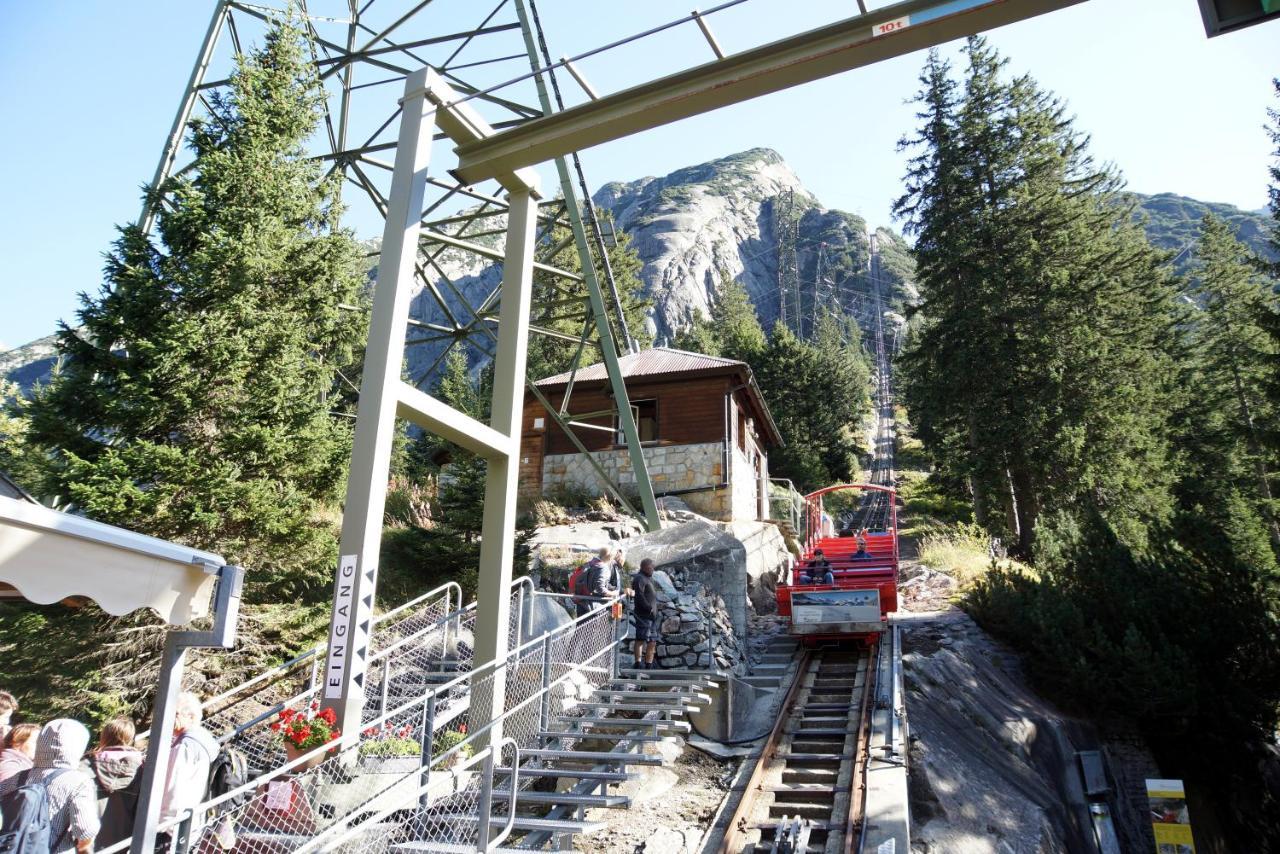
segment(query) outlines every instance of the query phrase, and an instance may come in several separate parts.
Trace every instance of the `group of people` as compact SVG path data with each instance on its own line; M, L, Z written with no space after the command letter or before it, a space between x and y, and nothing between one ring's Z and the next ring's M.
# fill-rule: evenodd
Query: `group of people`
M48 808L48 837L50 854L86 854L96 848L100 850L131 837L141 788L144 753L134 745L135 722L122 716L103 723L96 747L89 749L91 734L84 724L69 718L54 719L42 725L28 722L10 723L19 710L19 702L10 692L0 692L0 841L32 832L30 811L23 808L42 797ZM182 815L205 799L211 764L220 749L214 737L200 725L202 710L198 697L186 691L179 695L174 718L174 733L160 814L161 824ZM156 851L168 850L172 837L166 832L156 838Z
M800 584L835 586L835 575L830 561L826 558L823 550L819 548L814 551L812 557L801 571L800 576ZM858 549L850 556L854 561L865 560L872 560L876 557L867 550L866 528L856 533Z
M636 669L654 669L657 644L660 634L657 592L653 579L655 565L653 559L643 559L624 593L632 600L632 614L635 632L633 651ZM573 591L577 616L582 617L599 604L618 595L623 590L622 581L624 574L624 552L605 546L579 570L578 580Z

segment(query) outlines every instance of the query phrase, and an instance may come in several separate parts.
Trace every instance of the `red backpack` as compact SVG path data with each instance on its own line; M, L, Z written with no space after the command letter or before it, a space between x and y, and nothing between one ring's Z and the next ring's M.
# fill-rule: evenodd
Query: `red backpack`
M590 596L589 579L590 561L575 568L569 576L568 590L574 597L574 603L585 602Z

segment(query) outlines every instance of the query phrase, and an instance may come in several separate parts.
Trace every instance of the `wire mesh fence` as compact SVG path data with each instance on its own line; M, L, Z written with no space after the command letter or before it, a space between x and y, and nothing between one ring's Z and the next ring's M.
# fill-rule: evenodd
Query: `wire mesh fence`
M389 851L408 842L423 850L478 850L482 813L488 814L496 835L510 813L515 750L536 747L553 717L583 713L583 703L612 676L619 626L612 607L604 607L542 636L513 647L503 659L478 666L367 722L357 743L330 754L322 747L290 760L247 786L199 806L174 826L186 827L173 851L285 852L299 850ZM509 747L489 751L489 744ZM523 779L514 791L529 784Z

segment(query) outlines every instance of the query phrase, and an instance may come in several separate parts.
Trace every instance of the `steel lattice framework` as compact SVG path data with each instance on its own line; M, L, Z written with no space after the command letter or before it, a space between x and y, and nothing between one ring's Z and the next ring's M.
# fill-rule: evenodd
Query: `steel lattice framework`
M338 710L344 730L359 720L395 418L404 418L487 459L474 655L477 661L505 660L510 602L521 411L527 386L574 442L567 402L558 409L547 404L525 376L528 335L549 334L572 342L574 372L590 348L598 348L607 370L644 517L651 529L659 524L637 432L618 364L619 338L630 348L616 291L607 275L597 276L587 220L593 221L587 198L579 200L569 165L578 150L1084 0L908 0L733 54L718 44L706 16L746 2L734 0L575 57L552 62L541 34L533 0L297 0L316 68L329 94L315 154L362 194L385 220L341 537L323 701ZM218 0L153 184L183 170L177 159L186 122L197 110L208 108L209 92L227 83L225 53L242 53L250 26L260 28L288 12L243 0ZM683 24L698 26L716 59L612 94L596 95L572 63ZM436 346L432 367L462 343L494 359L492 411L487 424L458 412L403 379L406 347ZM537 275L551 281L536 315L582 324L576 337L530 322ZM497 723L504 704L497 688L469 709L475 721ZM587 93L588 101L566 106L553 71L564 69ZM548 199L532 166L555 162L560 197ZM558 268L548 261L573 243L581 262L581 274ZM628 507L620 491L596 464L601 480ZM593 222L594 249L603 257L603 239ZM422 299L418 318L410 318L410 302Z
M321 130L311 152L345 180L347 204L386 218L404 81L413 71L429 66L461 96L483 105L492 129L510 128L552 112L552 99L543 76L530 75L546 62L546 49L524 2L459 0L303 0L293 14L305 30L315 67L326 93ZM407 341L413 384L426 387L449 352L463 348L472 363L493 356L502 286L495 275L503 257L495 239L505 231L506 206L497 180L465 184L449 175L447 166L434 170L423 202L421 252L416 265L417 293ZM616 356L636 348L622 316L621 300L609 269L603 236L590 205L577 156L555 157L560 179L559 194L539 204L535 264L546 285L531 331L567 342L573 359L558 369L569 371L603 356L612 384L620 430L628 444L640 506L597 464L596 473L615 500L654 528L658 516L625 389L617 370ZM235 57L251 47L274 21L291 16L286 1L218 0L151 185L164 188L169 177L183 173L182 142L188 120L210 109L211 93L227 85ZM546 405L550 418L575 442L569 394L561 406ZM582 273L556 268L549 261L570 243L576 247ZM168 203L163 195L143 208L139 221L149 230L156 205ZM580 329L578 335L558 331L567 327ZM531 381L526 388L541 399ZM567 231L570 238L551 239Z

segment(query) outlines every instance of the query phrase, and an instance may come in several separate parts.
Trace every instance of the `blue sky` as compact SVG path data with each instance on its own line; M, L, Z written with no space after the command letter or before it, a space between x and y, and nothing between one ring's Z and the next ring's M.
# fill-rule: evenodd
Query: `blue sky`
M7 37L0 57L1 158L7 163L0 214L0 350L50 333L59 318L73 319L78 291L96 292L115 224L137 217L140 185L150 179L213 5L205 0L81 0L74 4L0 2ZM1067 100L1080 128L1092 134L1094 156L1116 164L1139 193L1172 192L1256 210L1264 205L1269 149L1262 126L1272 98L1270 79L1280 75L1280 24L1268 24L1211 40L1205 39L1195 0L1090 0L1081 5L995 31L991 39L1012 63ZM860 213L874 224L892 224L888 209L899 192L904 160L894 142L912 127L911 97L923 56L917 53L583 152L591 184L656 175L754 146L777 149L824 204ZM540 0L552 53L571 55L689 13L687 0L603 4L590 0ZM733 52L855 12L853 0L751 0L712 20L722 45ZM582 65L597 89L607 91L710 58L695 35L676 35ZM370 219L354 223L364 237L378 233Z

